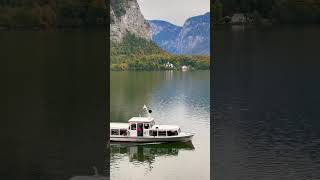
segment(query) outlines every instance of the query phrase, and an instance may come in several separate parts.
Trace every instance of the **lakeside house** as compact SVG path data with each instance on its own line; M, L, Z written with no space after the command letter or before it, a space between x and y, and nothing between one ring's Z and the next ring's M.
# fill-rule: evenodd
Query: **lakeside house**
M164 65L168 68L172 68L172 69L176 67L172 64L173 63L168 62Z
M234 24L239 24L246 23L246 18L244 14L240 13L235 13L237 14L233 14L233 16L231 18L231 23Z
M181 67L182 71L187 71L189 69L188 66L185 65Z
M272 24L272 21L273 20L261 17L260 16L259 14L252 13L254 14L249 14L235 13L230 17L228 16L224 17L224 21L228 24L236 25L251 24L255 24L260 23L266 25Z

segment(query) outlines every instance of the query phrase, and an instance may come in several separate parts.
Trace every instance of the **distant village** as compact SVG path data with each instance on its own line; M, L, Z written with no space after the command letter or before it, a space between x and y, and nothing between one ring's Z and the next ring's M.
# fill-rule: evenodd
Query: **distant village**
M225 24L236 25L240 24L261 25L284 24L320 24L320 0L240 0L214 0L212 6L213 19L213 24L221 25Z
M177 68L172 64L173 63L168 62L164 64L166 65L165 66L167 70L173 70ZM181 65L181 70L184 71L188 71L189 69L189 67L185 65L183 65L182 67Z
M252 24L259 24L270 25L272 24L272 20L264 18L263 18L257 14L248 14L240 13L236 13L231 16L228 16L222 17L222 19L218 22L214 24L226 24L235 25Z

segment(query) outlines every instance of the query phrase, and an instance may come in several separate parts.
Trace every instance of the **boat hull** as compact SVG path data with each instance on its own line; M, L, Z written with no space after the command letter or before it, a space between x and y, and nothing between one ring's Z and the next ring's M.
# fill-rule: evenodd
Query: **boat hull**
M179 136L161 137L155 137L151 136L143 137L137 137L119 136L112 136L110 137L110 141L117 142L184 142L191 141L193 136L193 134L186 134L188 135Z

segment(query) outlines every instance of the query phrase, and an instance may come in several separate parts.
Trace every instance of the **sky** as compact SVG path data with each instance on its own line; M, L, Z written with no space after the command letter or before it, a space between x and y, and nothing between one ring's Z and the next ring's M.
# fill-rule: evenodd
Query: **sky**
M150 20L164 20L176 25L182 26L186 19L187 19L194 16L205 14L205 13L210 11L210 0L138 0L139 5L143 15L144 15L145 19Z

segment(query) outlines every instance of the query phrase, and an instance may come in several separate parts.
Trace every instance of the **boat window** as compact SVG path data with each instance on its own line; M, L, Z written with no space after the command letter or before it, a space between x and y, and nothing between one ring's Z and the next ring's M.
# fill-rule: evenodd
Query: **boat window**
M144 124L144 129L149 129L150 126L148 122L147 124Z
M125 129L120 129L120 135L125 136L127 136L127 130Z
M112 129L111 131L111 135L119 135L119 130L117 129Z
M167 136L177 136L178 135L178 131L167 131Z
M158 136L166 136L166 131L158 131Z
M150 130L149 133L150 136L157 136L157 131L155 130Z
M134 123L135 124L131 124L131 130L136 130L136 124Z

